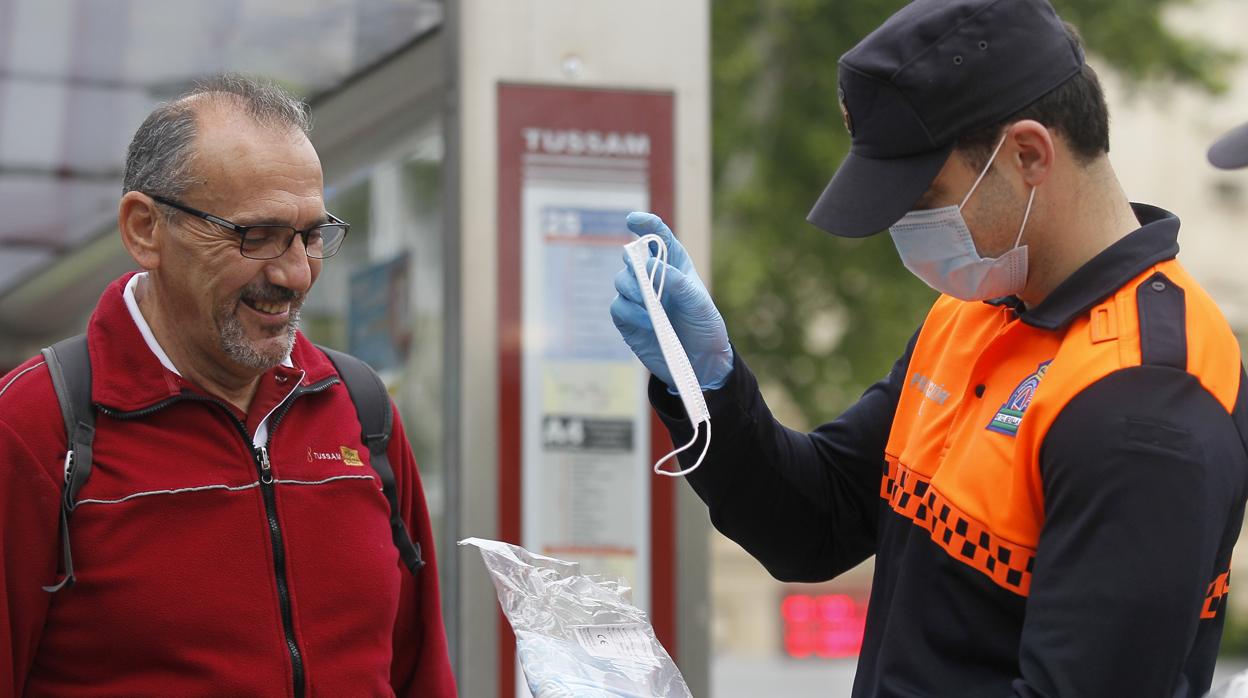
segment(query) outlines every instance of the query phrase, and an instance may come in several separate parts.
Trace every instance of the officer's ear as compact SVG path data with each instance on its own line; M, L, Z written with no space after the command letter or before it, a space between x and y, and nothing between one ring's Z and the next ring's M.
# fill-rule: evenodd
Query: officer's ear
M1018 171L1024 183L1030 187L1038 187L1046 181L1053 168L1056 154L1056 146L1053 134L1042 124L1033 120L1021 120L1013 124L1007 129L1005 150L1010 162Z
M120 201L118 216L120 236L123 244L136 263L145 270L150 271L159 267L161 254L161 238L165 224L165 218L163 212L159 210L158 205L151 197L136 191L131 191L124 194Z

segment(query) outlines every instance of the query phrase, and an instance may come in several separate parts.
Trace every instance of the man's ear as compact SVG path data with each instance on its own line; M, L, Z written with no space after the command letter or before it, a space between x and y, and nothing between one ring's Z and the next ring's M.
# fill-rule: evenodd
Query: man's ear
M159 267L162 247L162 230L164 222L163 213L157 209L158 204L147 195L135 191L131 191L124 194L119 203L118 221L122 243L138 265L145 270L150 271Z
M1024 182L1031 187L1037 187L1044 183L1052 171L1055 162L1056 148L1052 133L1042 124L1033 120L1022 120L1011 125L1007 132L1007 144L1013 163L1020 171Z

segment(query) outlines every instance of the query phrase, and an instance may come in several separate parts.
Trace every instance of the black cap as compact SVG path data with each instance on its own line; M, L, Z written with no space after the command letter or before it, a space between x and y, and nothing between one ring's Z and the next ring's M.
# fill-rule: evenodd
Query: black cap
M1224 135L1211 146L1208 152L1208 159L1214 166L1223 169L1234 169L1248 167L1248 123L1245 123Z
M850 152L807 217L811 223L828 232L847 237L865 237L887 228L907 213L939 173L959 137L1012 116L1076 75L1084 65L1084 55L1047 0L914 0L839 59L841 112L852 139Z

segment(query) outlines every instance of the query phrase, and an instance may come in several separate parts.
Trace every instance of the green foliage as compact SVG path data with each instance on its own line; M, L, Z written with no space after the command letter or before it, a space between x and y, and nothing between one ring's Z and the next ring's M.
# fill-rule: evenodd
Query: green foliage
M1226 616L1221 642L1219 648L1219 655L1224 656L1243 657L1248 655L1248 621L1242 613L1237 613L1234 609L1230 609Z
M849 138L842 125L837 96L837 58L906 3L899 0L712 0L714 294L735 345L767 386L781 388L799 410L808 427L832 418L853 401L865 386L885 375L925 315L935 294L902 267L886 234L858 241L833 238L805 222L805 215L848 150ZM1220 89L1230 54L1170 32L1160 19L1163 8L1186 0L1057 0L1058 10L1079 27L1093 50L1132 81L1186 82L1210 90Z

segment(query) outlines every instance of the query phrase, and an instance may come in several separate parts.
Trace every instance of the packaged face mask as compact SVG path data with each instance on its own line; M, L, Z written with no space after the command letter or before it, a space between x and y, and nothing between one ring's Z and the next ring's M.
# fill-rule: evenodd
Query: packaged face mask
M660 301L666 274L667 247L660 235L648 234L625 246L631 268L638 281L647 311L657 336L661 350L689 419L694 427L693 436L688 443L665 456L654 465L654 473L675 477L690 474L701 464L709 448L711 433L710 415L699 382L686 353ZM662 464L695 445L701 431L705 433L705 444L697 461L689 468L673 472L662 469ZM653 265L655 272L647 271L651 245L657 245L657 263ZM657 291L655 285L655 273L659 276Z
M517 653L529 689L535 698L693 698L678 668L656 637L645 612L629 603L630 588L621 580L581 574L578 564L533 553L521 547L498 541L468 537L458 545L478 547L495 586L500 605L516 635Z

